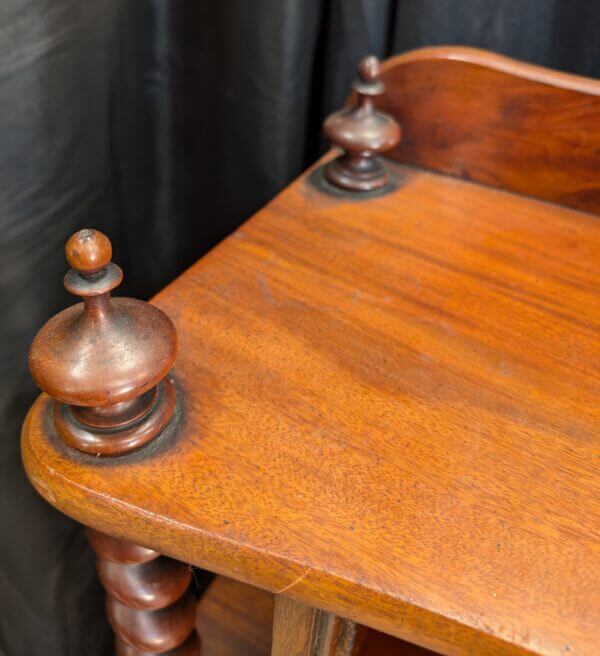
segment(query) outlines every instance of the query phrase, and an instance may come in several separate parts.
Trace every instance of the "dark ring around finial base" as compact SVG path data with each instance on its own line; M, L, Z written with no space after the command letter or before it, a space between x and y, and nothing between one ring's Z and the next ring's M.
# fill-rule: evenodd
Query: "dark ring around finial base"
M376 188L370 191L356 191L339 187L328 180L325 174L326 169L329 163L325 163L312 171L307 178L307 183L317 190L330 196L356 201L366 201L384 196L394 191L402 186L403 177L396 169L386 170L388 177L387 183L382 187Z
M115 456L126 454L138 449L152 440L165 428L173 414L176 402L174 384L171 378L167 377L157 384L156 400L147 412L129 426L113 429L92 428L83 424L76 419L70 406L56 401L54 405L54 421L58 434L67 445L79 451L94 455Z
M347 155L343 155L328 163L325 167L324 174L328 181L336 186L349 191L358 192L363 192L372 191L384 187L388 181L388 175L386 170L380 160L374 157L365 158L359 161L350 159Z

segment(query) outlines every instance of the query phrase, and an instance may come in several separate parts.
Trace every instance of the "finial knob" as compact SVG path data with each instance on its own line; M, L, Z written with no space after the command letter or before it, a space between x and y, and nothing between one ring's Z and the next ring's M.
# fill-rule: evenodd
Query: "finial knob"
M370 55L363 58L359 63L358 68L358 72L360 80L365 83L372 83L378 81L381 70L381 65L379 60L375 55Z
M369 191L383 187L389 179L383 163L375 156L392 148L400 142L401 129L393 117L374 108L373 99L383 94L385 89L380 79L381 66L378 58L371 55L362 59L358 67L358 80L352 85L358 99L355 107L345 108L329 116L324 123L324 133L334 146L341 148L345 153L325 166L325 175L328 181L337 187L352 191Z
M71 267L64 279L65 286L71 293L83 297L83 302L67 308L47 322L33 341L29 356L29 365L32 376L41 389L55 399L54 422L58 434L69 445L79 450L97 455L118 455L138 448L158 435L170 420L175 406L174 386L168 374L175 361L178 341L174 325L161 310L142 301L126 298L111 298L110 293L122 280L122 270L111 261L112 249L109 239L99 231L87 229L75 233L66 243L65 254Z
M84 229L77 232L70 237L65 246L65 252L66 258L70 266L81 274L86 275L96 273L108 265L112 256L112 246L109 239L101 232L91 229Z

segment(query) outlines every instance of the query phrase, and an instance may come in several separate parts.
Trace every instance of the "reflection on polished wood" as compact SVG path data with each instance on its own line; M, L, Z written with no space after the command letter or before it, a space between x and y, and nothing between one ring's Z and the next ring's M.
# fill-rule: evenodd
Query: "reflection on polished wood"
M583 654L597 644L598 567L594 535L598 514L597 442L598 300L600 225L595 217L431 173L395 167L403 186L386 196L359 203L323 195L304 177L154 299L176 323L182 344L174 374L185 395L185 416L174 444L127 461L126 466L70 457L44 429L51 401L43 395L28 416L23 443L24 463L33 483L55 506L84 523L145 543L163 553L286 595L444 653L524 653L560 654L564 646Z
M169 428L135 453L108 459L70 449L60 438L54 399L43 393L29 413L23 429L22 456L31 482L51 504L86 525L147 548L117 547L123 565L152 573L152 551L249 583L278 595L278 607L335 625L340 617L449 656L593 655L600 643L600 599L598 442L600 347L600 235L599 152L599 83L542 70L476 51L450 49L407 54L384 65L387 110L403 125L404 138L392 157L457 177L390 162L385 165L395 183L386 195L326 194L309 171L153 300L175 323L182 343L172 374L179 404ZM166 588L154 592L133 574L112 565L99 568L114 596L109 608L116 631L132 642L134 632L146 637L141 649L188 649L188 643L168 643L146 628L147 613L126 587L133 580L141 598L172 599L181 582L175 574ZM79 406L67 420L88 423L94 433L106 420L94 390L86 386L85 396L61 396L60 380L44 378L61 364L52 349L35 351L55 365L33 367L38 384L62 403ZM174 603L173 634L185 641L192 606L186 594ZM168 340L167 359L154 357L152 385L136 384L134 398L147 393L169 369L176 343ZM134 423L153 396L113 408L111 418ZM71 274L71 285L96 285L84 273ZM315 650L312 629L299 644L299 650ZM284 629L275 635L285 646L299 636ZM130 401L125 391L116 400L101 395L101 406ZM364 645L378 653L377 639L368 634Z
M97 566L100 579L107 593L106 603L110 622L116 634L117 656L152 656L159 654L170 656L200 656L200 644L194 628L196 607L194 596L190 590L191 572L189 566L165 557L156 552L101 533L93 529L87 529L88 538L97 555Z
M474 48L452 46L420 49L394 57L385 62L382 78L387 90L377 103L400 123L404 131L402 141L386 155L399 162L416 165L499 188L535 197L600 215L600 80L581 77L536 66Z
M71 266L64 279L66 289L84 300L53 316L37 334L30 349L29 366L32 376L40 388L54 399L52 417L55 431L67 446L95 456L114 456L128 453L150 442L169 424L175 408L175 393L173 383L168 374L175 360L178 341L176 330L168 316L155 307L137 299L111 298L111 293L121 282L123 275L121 269L111 261L112 247L107 237L94 229L83 229L71 236L65 247L66 258Z

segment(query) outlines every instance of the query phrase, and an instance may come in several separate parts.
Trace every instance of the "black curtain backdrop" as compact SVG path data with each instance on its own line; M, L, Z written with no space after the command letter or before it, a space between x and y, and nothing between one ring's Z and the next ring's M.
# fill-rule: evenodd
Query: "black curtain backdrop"
M0 652L2 656L97 656L112 653L112 640L103 612L103 598L81 529L39 499L25 478L19 456L19 430L26 411L37 394L25 367L28 344L44 321L72 301L60 285L66 266L61 250L70 233L86 225L104 230L114 242L114 258L127 273L122 293L147 298L236 227L303 170L325 148L318 133L325 114L343 104L359 58L372 51L382 57L425 45L467 43L540 64L593 77L600 76L600 3L587 0L223 0L219 2L170 0L1 0L0 7Z

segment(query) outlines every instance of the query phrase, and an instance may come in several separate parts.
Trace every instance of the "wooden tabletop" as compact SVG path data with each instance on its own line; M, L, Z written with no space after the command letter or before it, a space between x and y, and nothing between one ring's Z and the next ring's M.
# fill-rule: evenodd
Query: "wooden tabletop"
M101 460L72 452L39 429L49 421L49 398L42 396L30 415L23 447L25 466L38 490L62 510L82 522L193 563L359 621L446 654L595 654L600 644L600 596L598 448L599 220L586 214L431 173L393 165L401 186L390 195L358 201L323 194L303 177L155 298L178 326L181 350L174 371L183 408L177 428L135 455Z

